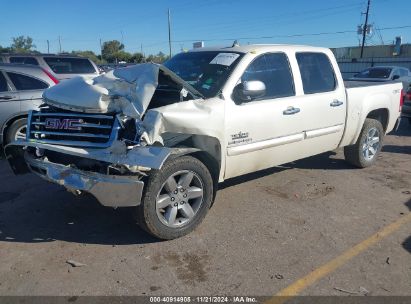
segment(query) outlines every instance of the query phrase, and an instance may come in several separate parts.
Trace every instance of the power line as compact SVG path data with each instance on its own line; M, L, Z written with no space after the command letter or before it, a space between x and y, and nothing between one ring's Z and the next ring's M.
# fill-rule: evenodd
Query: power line
M292 38L297 37L314 36L329 35L338 34L355 33L358 31L352 30L343 30L341 31L327 32L309 33L299 34L279 35L265 36L243 37L217 38L201 39L201 37L192 38L188 39L177 40L173 40L173 42L182 43L182 42L203 41L207 42L216 41L230 41L234 39L245 40L269 39L278 38ZM402 26L388 27L380 28L375 29L380 31L398 29L411 28L411 25L406 25ZM161 42L158 42L159 45L165 42L165 41Z

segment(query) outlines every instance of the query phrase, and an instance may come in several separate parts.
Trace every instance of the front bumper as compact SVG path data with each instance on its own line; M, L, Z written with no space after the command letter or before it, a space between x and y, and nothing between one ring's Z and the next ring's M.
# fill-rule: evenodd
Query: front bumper
M32 172L51 182L59 184L74 192L77 190L88 192L95 196L103 206L120 207L135 206L139 205L142 197L144 182L139 180L137 176L111 175L76 169L66 165L51 162L41 158L36 158L27 152L27 148L35 148L60 153L64 155L76 157L103 162L116 165L123 165L132 167L136 166L138 170L144 170L160 169L169 156L174 155L182 155L198 151L196 148L174 148L150 146L140 147L136 147L126 153L115 153L112 148L103 149L83 148L79 148L48 144L32 141L16 141L5 146L5 154L11 168L16 175Z
M83 171L59 164L53 163L43 159L37 159L33 157L26 152L24 156L26 162L29 168L32 172L46 180L63 186L72 191L84 191L92 194L102 205L112 207L125 207L136 206L140 204L143 192L144 182L140 181L135 177L108 175L93 172Z

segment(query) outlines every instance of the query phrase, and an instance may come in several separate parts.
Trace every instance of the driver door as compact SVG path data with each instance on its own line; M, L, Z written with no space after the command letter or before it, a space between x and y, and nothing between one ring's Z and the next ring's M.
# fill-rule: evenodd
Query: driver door
M267 53L259 56L252 61L241 78L241 82L255 80L263 82L266 88L265 96L246 102L240 102L236 100L227 103L226 114L226 126L228 130L227 155L225 178L229 178L271 167L275 165L285 163L300 158L304 153L301 148L304 137L304 126L301 122L307 119L305 109L306 105L302 98L297 98L291 69L287 54L280 53Z

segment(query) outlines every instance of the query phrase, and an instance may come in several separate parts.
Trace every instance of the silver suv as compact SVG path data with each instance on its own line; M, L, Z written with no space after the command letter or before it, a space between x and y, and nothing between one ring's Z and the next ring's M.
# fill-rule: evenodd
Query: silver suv
M5 144L25 137L28 111L37 109L42 102L42 97L43 91L59 82L52 74L38 66L19 64L0 64L0 144Z
M87 58L73 55L69 55L39 54L2 54L0 57L0 62L7 63L13 63L37 65L47 70L60 80L69 79L80 75L91 76L95 76L99 74L99 69L92 61Z

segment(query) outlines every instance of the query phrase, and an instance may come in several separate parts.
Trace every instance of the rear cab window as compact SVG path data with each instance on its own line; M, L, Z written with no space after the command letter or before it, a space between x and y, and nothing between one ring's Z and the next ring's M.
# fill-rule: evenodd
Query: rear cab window
M43 58L52 71L57 74L87 74L96 73L95 69L91 62L87 58L53 57L45 57Z
M48 84L42 81L32 77L17 73L9 72L7 72L7 74L16 89L16 90L20 91L31 90L39 90L48 88L49 86Z
M303 84L304 94L311 94L325 92L330 92L335 90L337 86L337 83L333 67L327 55L323 53L307 52L303 52L299 53L296 53L296 57L299 67Z
M17 57L10 57L10 63L30 64L33 65L39 65L39 64L36 58L27 56L19 56Z

